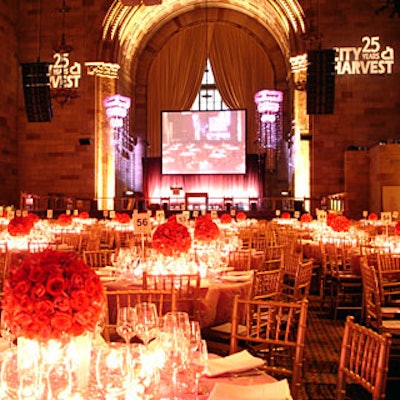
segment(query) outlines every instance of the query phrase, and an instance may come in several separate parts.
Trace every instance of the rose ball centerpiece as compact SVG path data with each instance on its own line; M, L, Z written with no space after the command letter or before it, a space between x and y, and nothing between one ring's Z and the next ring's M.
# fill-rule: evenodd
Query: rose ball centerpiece
M97 274L74 252L61 252L48 249L42 252L32 253L19 264L11 265L10 272L4 283L3 319L17 338L18 342L18 359L38 357L40 363L39 369L42 374L46 374L46 370L50 361L46 358L52 353L52 361L57 360L56 353L62 354L69 357L75 379L74 383L78 392L83 392L88 384L91 346L91 339L104 308L106 299L103 287ZM54 349L50 353L49 348Z

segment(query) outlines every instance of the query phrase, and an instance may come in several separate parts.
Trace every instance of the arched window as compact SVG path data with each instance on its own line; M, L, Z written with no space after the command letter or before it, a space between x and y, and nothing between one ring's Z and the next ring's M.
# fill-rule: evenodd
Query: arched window
M223 101L220 93L217 88L209 59L207 59L206 67L204 73L200 89L198 94L190 110L224 110L229 109Z

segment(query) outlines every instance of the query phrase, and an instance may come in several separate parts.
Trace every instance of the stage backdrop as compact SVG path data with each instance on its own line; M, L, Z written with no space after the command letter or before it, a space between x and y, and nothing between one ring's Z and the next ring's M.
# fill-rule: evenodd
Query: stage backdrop
M248 198L257 198L263 196L264 166L264 160L256 154L247 154L246 159L247 167L246 174L240 175L162 175L161 170L161 157L147 158L143 159L143 165L144 179L143 184L145 197L152 204L160 203L161 198L185 197L185 193L207 193L209 198L209 205L216 203L222 202L224 198L234 198L239 202L248 203ZM173 193L172 188L181 188L179 195Z

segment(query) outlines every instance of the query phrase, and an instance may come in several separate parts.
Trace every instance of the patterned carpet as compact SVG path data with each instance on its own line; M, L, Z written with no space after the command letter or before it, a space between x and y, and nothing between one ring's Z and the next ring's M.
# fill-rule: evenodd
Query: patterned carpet
M343 333L344 320L340 319L335 321L325 313L318 310L319 306L317 301L311 301L308 317L308 327L306 335L305 357L304 370L304 383L303 400L329 400L335 398L336 378L337 373L341 342Z
M311 297L310 306L308 316L308 328L306 334L305 359L304 370L304 388L301 400L335 400L335 395L337 372L340 353L340 349L344 327L345 315L340 315L335 322L331 316L324 312L320 311L318 300ZM393 381L389 379L387 385L386 400L396 400L400 399L400 380ZM347 395L349 400L364 400L369 399L372 397L362 389L357 386L350 386ZM389 366L389 375L400 377L399 372L394 372L393 366ZM397 368L399 363L395 361Z

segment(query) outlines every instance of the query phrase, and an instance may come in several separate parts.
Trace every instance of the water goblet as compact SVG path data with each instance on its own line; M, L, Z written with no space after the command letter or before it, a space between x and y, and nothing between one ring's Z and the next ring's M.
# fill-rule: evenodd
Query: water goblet
M136 333L137 337L141 339L144 345L147 346L151 340L157 336L159 322L158 319L158 314L156 306L154 303L143 302L141 303L137 303L135 306L137 318Z
M127 345L129 344L131 339L135 336L135 332L137 325L137 318L136 311L134 307L120 307L118 310L117 315L116 330L119 336L121 336L125 341Z
M196 399L198 399L199 391L199 384L200 378L205 372L207 368L208 356L207 342L203 339L201 339L198 346L197 357L192 361L191 367L194 373L195 381L195 391Z
M197 350L200 344L201 338L201 332L200 325L199 321L192 320L191 322L190 320L190 350L192 354Z
M107 399L116 399L120 396L124 396L132 383L132 377L130 353L126 351L126 348L121 343L113 342L105 346L99 346L97 350L96 367L96 381L98 386L105 394Z

